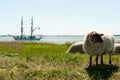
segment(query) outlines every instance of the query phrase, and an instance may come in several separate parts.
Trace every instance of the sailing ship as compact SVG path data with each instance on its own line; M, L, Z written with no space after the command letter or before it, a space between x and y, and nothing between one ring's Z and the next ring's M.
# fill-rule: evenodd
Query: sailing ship
M33 18L32 16L31 23L31 34L32 35L28 36L23 35L23 17L22 15L21 22L21 35L19 36L14 36L12 37L16 40L26 40L24 41L29 40L27 41L35 40L39 40L43 37L42 36L36 37L38 36L33 36L33 32L37 29L41 29L36 27L37 28L33 28Z

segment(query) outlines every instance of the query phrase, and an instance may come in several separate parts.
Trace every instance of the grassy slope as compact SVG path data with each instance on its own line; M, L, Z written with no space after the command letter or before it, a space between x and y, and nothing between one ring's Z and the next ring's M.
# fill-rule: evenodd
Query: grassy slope
M119 55L115 55L112 57L113 63L113 65L108 65L108 55L104 56L104 61L106 65L101 65L90 67L88 67L89 61L89 56L85 54L65 54L66 50L69 48L70 44L56 45L57 44L30 43L12 42L0 42L0 80L23 80L64 80L90 80L109 79L114 80L112 79L119 80L120 78L120 57Z

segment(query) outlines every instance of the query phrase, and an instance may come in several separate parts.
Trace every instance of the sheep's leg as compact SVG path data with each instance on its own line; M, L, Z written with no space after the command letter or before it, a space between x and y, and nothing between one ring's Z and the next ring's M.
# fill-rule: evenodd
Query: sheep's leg
M109 64L112 64L111 55L112 57L113 50L114 49L112 49L109 54Z
M111 64L112 63L111 58L111 54L109 54L109 64Z
M103 62L103 55L101 55L101 64L105 64Z
M90 56L90 63L89 65L91 68L92 64L92 56Z
M99 56L97 54L96 59L96 65L98 65L98 58Z

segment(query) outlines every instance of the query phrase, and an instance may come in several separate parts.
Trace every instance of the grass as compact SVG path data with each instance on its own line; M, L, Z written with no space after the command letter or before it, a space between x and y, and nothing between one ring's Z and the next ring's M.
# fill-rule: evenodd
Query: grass
M108 55L105 55L104 58L104 63L107 65L99 65L97 66L93 65L93 67L88 67L89 63L89 56L85 54L67 54L65 53L71 44L68 43L60 45L56 44L43 43L17 42L0 42L0 80L119 80L120 78L120 56L118 55L113 55L112 57L113 65L108 65L108 59L109 59ZM92 62L95 63L95 62L96 61Z

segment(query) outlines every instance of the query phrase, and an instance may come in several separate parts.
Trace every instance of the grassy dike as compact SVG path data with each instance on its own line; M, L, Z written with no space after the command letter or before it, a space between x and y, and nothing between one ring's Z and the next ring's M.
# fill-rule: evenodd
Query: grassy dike
M112 57L113 65L108 65L108 55L105 55L104 58L104 63L107 65L101 65L90 67L88 67L89 61L89 56L85 54L67 54L65 53L71 44L68 44L68 43L60 45L56 44L45 43L21 42L0 42L0 80L101 80L120 80L120 55L113 55ZM94 62L95 64L95 61Z

